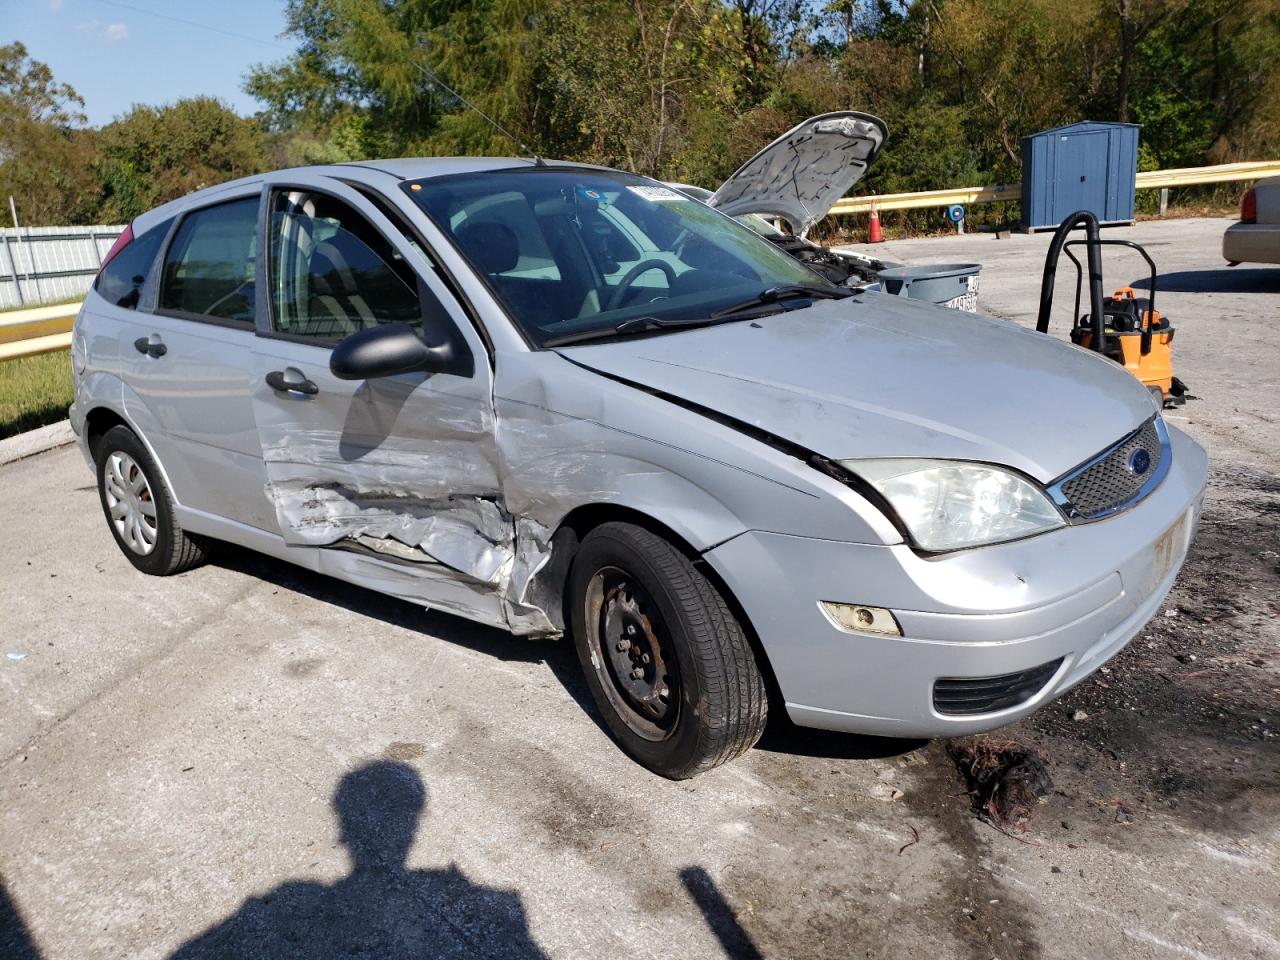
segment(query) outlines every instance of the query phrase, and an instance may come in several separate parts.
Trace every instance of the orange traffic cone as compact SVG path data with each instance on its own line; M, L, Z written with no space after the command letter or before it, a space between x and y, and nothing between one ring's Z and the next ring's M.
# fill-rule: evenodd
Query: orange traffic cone
M878 209L873 206L869 214L868 237L868 243L879 243L884 241Z

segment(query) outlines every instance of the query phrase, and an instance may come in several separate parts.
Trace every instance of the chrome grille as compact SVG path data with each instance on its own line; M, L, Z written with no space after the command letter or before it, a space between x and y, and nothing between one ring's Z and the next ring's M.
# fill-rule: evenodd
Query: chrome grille
M1086 519L1095 519L1131 502L1142 493L1144 486L1158 477L1164 452L1155 417L1136 432L1101 458L1061 484L1060 489L1076 514ZM1135 471L1132 459L1140 450L1149 457L1149 465L1140 472Z

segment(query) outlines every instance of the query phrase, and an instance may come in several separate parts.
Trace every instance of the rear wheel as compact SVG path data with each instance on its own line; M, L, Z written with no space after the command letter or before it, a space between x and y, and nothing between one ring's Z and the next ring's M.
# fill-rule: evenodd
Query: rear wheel
M570 577L571 619L576 648L592 693L610 731L628 754L653 772L674 779L688 778L739 756L760 739L768 712L765 688L746 634L715 586L672 544L646 529L628 523L607 523L588 533L575 557Z
M206 542L186 533L177 525L171 495L150 453L133 432L125 426L115 426L98 440L94 449L100 499L109 528L122 552L137 569L149 574L162 576L178 573L203 563L207 554Z

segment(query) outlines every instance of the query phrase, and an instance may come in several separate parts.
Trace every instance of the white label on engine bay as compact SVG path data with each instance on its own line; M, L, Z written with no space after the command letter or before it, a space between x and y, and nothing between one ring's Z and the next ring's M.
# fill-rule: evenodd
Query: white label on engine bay
M682 195L666 187L641 185L630 185L626 188L633 193L645 199L653 201L667 201L683 199Z

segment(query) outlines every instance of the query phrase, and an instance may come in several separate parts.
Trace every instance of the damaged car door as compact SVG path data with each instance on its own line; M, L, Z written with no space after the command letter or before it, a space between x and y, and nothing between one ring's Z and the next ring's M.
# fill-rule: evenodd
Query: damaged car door
M481 340L410 232L355 191L329 181L310 185L304 175L271 187L263 229L267 263L267 305L256 348L254 404L268 489L282 537L287 544L320 548L319 570L401 597L502 626L506 621L494 589L512 556L513 524L501 505L489 367ZM429 344L452 341L451 367L352 380L338 378L329 367L335 345L352 334L392 324L406 326Z

